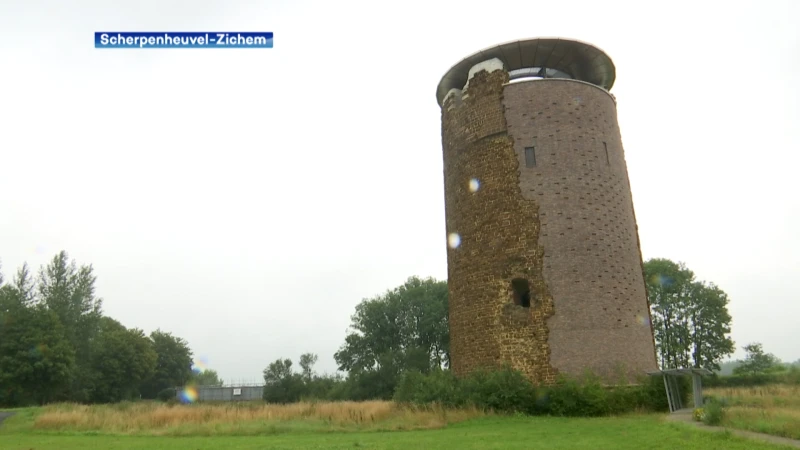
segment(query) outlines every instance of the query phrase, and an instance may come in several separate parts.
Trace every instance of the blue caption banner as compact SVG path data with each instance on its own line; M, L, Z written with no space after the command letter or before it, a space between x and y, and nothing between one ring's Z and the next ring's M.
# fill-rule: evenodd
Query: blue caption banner
M95 32L95 48L123 49L132 48L155 48L159 49L170 48L273 48L273 32Z

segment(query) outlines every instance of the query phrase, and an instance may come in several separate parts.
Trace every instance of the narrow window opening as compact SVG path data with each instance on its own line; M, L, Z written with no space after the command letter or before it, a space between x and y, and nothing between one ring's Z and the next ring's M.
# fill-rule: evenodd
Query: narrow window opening
M531 298L529 284L527 280L520 278L516 278L511 281L511 285L513 296L514 304L522 307L529 308L530 306L530 300Z
M535 151L535 147L526 147L525 149L525 153L526 167L530 168L531 167L535 167L536 165Z
M610 165L609 155L608 151L607 144L606 142L603 142L605 154L607 165Z

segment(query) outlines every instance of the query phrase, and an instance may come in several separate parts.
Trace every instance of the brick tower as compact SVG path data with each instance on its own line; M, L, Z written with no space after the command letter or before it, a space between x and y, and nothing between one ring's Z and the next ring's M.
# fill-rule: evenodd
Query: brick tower
M449 314L452 368L456 375L508 363L537 383L552 383L558 374L577 376L589 370L610 383L633 382L636 377L658 369L657 365L635 215L616 111L616 101L609 91L616 77L613 63L603 51L582 42L551 38L539 38L506 43L477 52L451 68L438 85L437 99L441 107L448 256Z

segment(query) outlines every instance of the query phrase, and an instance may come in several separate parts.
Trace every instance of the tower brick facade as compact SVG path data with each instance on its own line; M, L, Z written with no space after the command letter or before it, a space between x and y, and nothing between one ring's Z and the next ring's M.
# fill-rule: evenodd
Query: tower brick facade
M657 367L637 229L624 154L616 114L616 102L605 88L574 78L549 78L509 83L509 71L502 60L494 58L471 65L464 90L452 89L442 98L442 134L447 232L451 238L448 253L449 314L452 369L458 376L480 368L509 364L537 383L553 383L559 374L577 376L589 370L610 383L629 382Z

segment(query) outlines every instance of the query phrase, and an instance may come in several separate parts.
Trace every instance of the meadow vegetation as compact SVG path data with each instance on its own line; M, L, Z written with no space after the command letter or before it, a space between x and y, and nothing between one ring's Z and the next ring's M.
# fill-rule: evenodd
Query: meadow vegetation
M704 393L720 404L724 411L720 422L721 426L763 433L800 440L800 384L778 384L747 387L719 387L706 389Z
M400 404L422 406L438 403L451 407L475 407L496 412L573 417L592 417L639 412L663 412L669 410L661 378L643 377L637 385L604 386L600 379L587 373L583 378L572 378L562 377L557 384L550 386L536 386L520 372L507 367L499 370L474 372L467 376L457 378L448 370L439 370L425 374L418 372L408 372L401 378L394 395L394 400ZM684 396L689 389L683 389Z
M443 449L626 449L659 448L748 450L777 449L782 447L735 437L727 433L710 433L681 424L665 422L663 414L630 414L599 418L534 417L518 414L492 414L473 408L412 408L385 401L351 402L301 403L289 405L243 404L209 404L175 405L153 402L122 403L108 406L65 404L19 410L0 427L0 449L75 450L87 448L122 449L251 449L270 448L293 449L321 448L338 449L358 447L380 449L430 448Z
M259 435L285 432L392 431L441 428L450 424L489 415L489 413L473 408L448 409L434 405L422 408L401 406L388 401L370 401L366 402L303 402L284 405L266 404L261 402L177 405L154 402L127 402L111 405L56 404L40 408L35 415L10 426L20 431L47 432L87 432L116 435L201 436L222 435Z
M288 357L276 359L264 368L263 402L179 404L177 386L223 384L215 372L194 360L187 341L159 330L147 335L103 315L101 298L95 296L92 266L79 266L62 251L33 278L25 264L8 284L0 277L0 395L0 405L15 407L36 404L45 406L20 409L0 427L0 448L262 448L266 445L289 448L369 446L373 448L615 448L775 448L720 434L710 434L663 420L668 407L661 378L642 378L637 386L605 386L597 377L563 378L554 386L536 386L519 372L507 367L457 378L448 369L450 365L447 281L410 277L404 284L358 304L351 320L351 327L334 357L341 375L319 375L314 370L317 354L301 354L297 368ZM726 294L714 285L696 281L687 267L662 259L645 263L657 352L663 366L719 368L720 359L732 351ZM704 416L707 422L800 439L798 422L800 370L787 370L757 343L746 345L748 356L729 377L710 377L705 383L712 398ZM681 380L684 395L690 392L686 378Z

